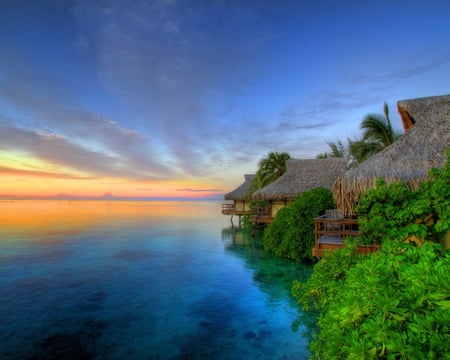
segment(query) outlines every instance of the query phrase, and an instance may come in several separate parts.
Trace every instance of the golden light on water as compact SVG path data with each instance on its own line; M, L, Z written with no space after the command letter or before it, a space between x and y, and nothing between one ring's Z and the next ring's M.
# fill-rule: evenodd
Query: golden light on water
M56 231L69 228L75 232L79 223L83 228L96 226L109 222L113 219L128 219L128 221L155 221L159 218L170 217L179 217L186 216L186 205L180 206L181 202L175 201L86 201L52 200L43 201L39 200L16 200L14 201L0 201L0 226L6 231L19 228L24 230L29 229L47 231ZM205 215L210 211L210 207L198 206L193 202L189 210L193 217ZM71 224L76 226L67 227Z

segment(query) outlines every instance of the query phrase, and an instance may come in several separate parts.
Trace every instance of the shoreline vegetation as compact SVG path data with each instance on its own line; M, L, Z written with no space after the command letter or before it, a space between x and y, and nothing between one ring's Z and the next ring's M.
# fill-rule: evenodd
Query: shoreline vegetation
M351 168L335 181L331 191L316 184L316 190L299 191L297 199L286 201L264 228L262 238L264 250L300 262L314 261L311 250L313 246L313 218L323 214L325 210L339 208L344 215L357 217L359 225L357 237L344 239L344 247L327 253L314 266L312 276L307 281L294 281L292 288L292 294L304 311L318 314L316 326L308 327L311 332L310 351L315 359L450 359L450 160L448 110L450 95L400 101L398 107L405 132L402 136L390 124L388 106L384 105L384 116L367 116L360 126L364 133L360 139L349 140L346 147L341 141L328 143L331 153L319 154L318 159L331 157L346 158ZM358 253L358 244L377 246L379 250L369 254ZM256 207L271 205L258 202L255 196L248 194L247 201ZM244 216L244 227L251 227L251 214Z
M450 149L447 149L447 163L440 169L432 169L429 174L430 180L423 182L417 190L411 190L401 181L387 184L381 179L376 182L376 187L363 193L356 209L365 216L360 217L360 239L345 239L345 247L325 256L315 264L311 278L305 282L295 281L292 288L292 293L304 310L318 312L317 329L313 334L309 347L315 359L450 359L450 255L449 242L450 220ZM301 243L298 239L302 222L313 229L310 223L298 215L314 203L317 211L322 211L318 205L322 203L330 206L324 197L321 202L311 190L278 212L275 220L263 230L263 245L265 250L300 262L312 260L310 234L304 234L308 240ZM381 246L380 250L367 256L357 253L357 244L362 241L367 244L377 244ZM305 208L299 207L303 199Z

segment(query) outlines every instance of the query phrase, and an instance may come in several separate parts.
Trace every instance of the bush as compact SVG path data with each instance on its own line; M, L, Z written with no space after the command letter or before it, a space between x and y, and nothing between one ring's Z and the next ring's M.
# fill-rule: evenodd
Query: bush
M353 238L345 239L345 247L341 250L337 251L331 256L324 256L318 263L314 265L314 269L312 275L305 284L299 281L295 281L293 285L293 294L303 306L305 310L310 310L313 303L314 308L320 311L325 310L331 301L335 298L337 293L345 280L347 271L357 263L363 255L360 254L357 249L357 240Z
M368 256L358 255L356 251L356 243L347 240L345 248L325 257L315 266L311 278L305 283L295 282L292 293L305 308L309 308L312 302L319 313L318 330L309 346L317 359L450 359L450 250L444 251L441 245L434 242L450 230L450 175L448 163L440 170L430 171L431 181L423 183L417 191L411 191L401 182L387 185L379 180L376 189L367 191L361 198L358 210L368 212L360 222L360 230L368 243L382 243L381 250ZM412 237L420 238L423 242L421 246L403 241Z
M307 259L312 259L312 248L314 245L314 237L313 218L325 212L326 209L330 209L335 207L331 191L322 187L305 192L291 204L278 211L273 222L265 228L263 238L263 245L265 250L272 252L279 256L301 261Z
M340 358L357 359L432 359L449 358L450 350L450 264L450 251L444 254L440 245L426 242L423 246L388 241L384 243L382 249L368 257L355 257L354 261L350 260L353 244L344 250L336 251L333 256L323 258L315 267L313 277L305 284L296 283L293 294L307 307L311 298L321 312L318 321L319 331L309 346L318 359ZM330 271L328 278L326 270Z
M446 232L450 230L450 204L448 200L450 196L450 169L448 163L440 170L434 169L430 172L431 180L422 183L418 190L410 191L403 182L397 182L387 185L384 180L378 178L375 188L366 191L360 198L356 211L366 215L359 217L359 226L361 242L371 244L380 244L385 240L404 240L413 235L423 240L439 241ZM450 149L447 153L450 161Z

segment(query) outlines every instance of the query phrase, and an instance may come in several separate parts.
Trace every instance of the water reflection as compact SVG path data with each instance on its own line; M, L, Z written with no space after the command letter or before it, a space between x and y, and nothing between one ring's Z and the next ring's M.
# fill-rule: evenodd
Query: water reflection
M106 224L111 225L111 220L118 220L122 223L126 222L131 225L139 224L143 221L148 222L158 223L165 219L188 219L192 221L206 217L216 210L216 203L210 202L150 201L71 201L67 200L53 201L37 201L30 200L22 201L0 202L0 225L4 231L21 229L25 231L32 228L34 234L40 230L58 234L62 231L78 229L77 224L84 229L88 228L99 227Z
M298 316L291 325L292 329L295 331L299 330L303 336L310 338L316 329L316 324L317 314L313 311L303 312L291 293L293 281L298 280L304 282L310 277L313 270L313 265L309 263L305 264L277 257L264 251L262 243L262 233L257 234L254 238L249 231L241 228L229 227L222 229L222 239L225 245L226 250L241 258L245 261L247 267L253 271L253 282L268 296L271 301L289 300L289 304L298 310Z
M287 298L292 300L292 305L295 305L295 301L291 295L292 281L299 280L303 281L310 277L313 267L309 264L304 264L277 257L264 251L262 245L262 240L261 236L252 237L246 230L230 227L222 230L222 238L225 244L225 249L244 260L247 267L253 271L253 279L257 286L267 294L270 299L274 301Z
M69 358L74 354L80 359L210 358L219 359L307 359L307 341L288 327L299 312L290 294L291 279L306 276L304 269L296 263L272 257L262 251L260 240L250 238L236 228L223 228L227 223L215 203L61 202L16 202L0 204L0 329L0 359L32 359Z

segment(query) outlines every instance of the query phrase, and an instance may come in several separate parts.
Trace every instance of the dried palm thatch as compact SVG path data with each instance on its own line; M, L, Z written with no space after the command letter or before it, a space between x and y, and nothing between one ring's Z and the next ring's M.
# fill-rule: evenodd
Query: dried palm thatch
M224 199L227 200L239 200L237 201L245 200L248 196L248 191L247 191L251 183L255 176L254 174L245 174L244 177L245 181L239 186L234 190L224 195Z
M377 178L383 178L388 183L403 180L410 189L417 189L422 182L428 179L428 171L434 167L441 168L446 162L446 149L450 147L450 95L440 96L423 98L399 101L397 105L406 131L396 142L379 153L371 157L354 169L348 171L342 176L337 179L333 185L333 193L336 204L345 214L350 215L354 214L354 206L363 192L368 189L374 187Z
M262 200L285 201L293 199L304 192L322 186L331 189L334 180L346 170L346 160L342 158L329 158L325 159L313 159L299 160L295 159L287 160L286 165L286 173L269 185L255 192L252 197L255 200Z

